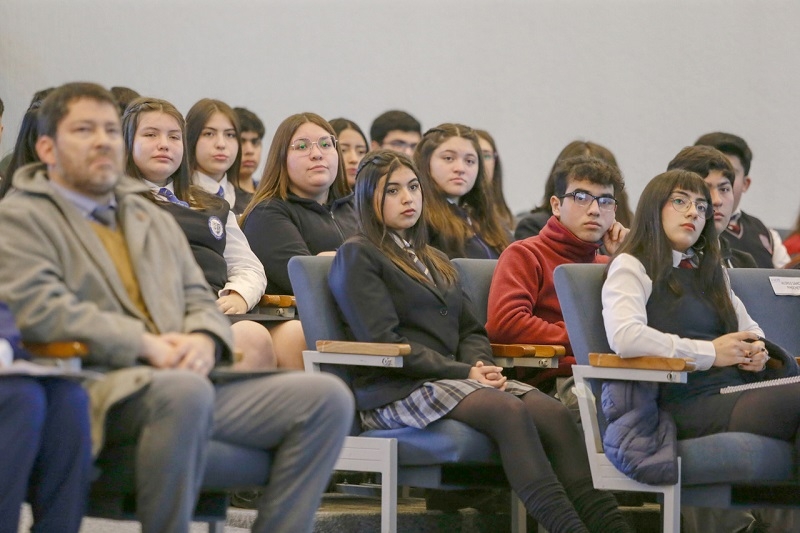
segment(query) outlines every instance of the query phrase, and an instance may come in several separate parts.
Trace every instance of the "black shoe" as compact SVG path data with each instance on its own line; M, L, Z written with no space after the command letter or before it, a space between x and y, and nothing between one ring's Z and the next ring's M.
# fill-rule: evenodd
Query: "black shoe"
M256 490L243 490L231 493L230 505L234 507L245 509L257 509L258 500L262 497L264 491Z

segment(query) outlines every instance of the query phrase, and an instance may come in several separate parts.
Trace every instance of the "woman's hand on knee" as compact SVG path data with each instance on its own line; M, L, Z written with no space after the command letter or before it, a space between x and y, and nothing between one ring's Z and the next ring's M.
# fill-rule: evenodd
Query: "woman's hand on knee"
M746 365L748 370L752 367L758 366L759 371L764 364L766 354L761 351L755 343L759 342L756 333L744 331L727 334L717 338L712 341L715 349L715 358L713 366L720 367L739 365ZM762 348L764 343L760 343Z

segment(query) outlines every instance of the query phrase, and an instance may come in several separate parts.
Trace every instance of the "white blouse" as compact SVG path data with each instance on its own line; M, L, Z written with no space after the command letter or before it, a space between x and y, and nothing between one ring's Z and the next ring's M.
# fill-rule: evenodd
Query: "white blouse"
M613 260L609 268L607 278L602 289L603 318L610 347L621 357L654 356L677 358L690 358L696 362L698 370L706 370L712 366L716 356L714 347L711 341L689 339L662 332L648 326L646 304L652 293L652 281L646 273L644 266L638 259L628 254L621 254ZM731 300L738 320L738 331L751 331L763 337L763 332L756 322L749 316L741 301L730 291ZM684 255L673 250L673 266L677 267Z

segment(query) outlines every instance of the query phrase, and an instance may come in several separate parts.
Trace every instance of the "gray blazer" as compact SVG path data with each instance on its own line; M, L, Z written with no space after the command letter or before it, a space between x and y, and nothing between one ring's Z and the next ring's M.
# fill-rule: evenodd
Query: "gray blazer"
M35 342L75 340L87 343L90 351L87 365L108 368L128 367L135 364L145 326L141 313L130 299L105 248L82 214L72 203L55 192L49 184L44 164L33 164L20 169L14 176L15 191L0 202L0 300L7 302L15 316L24 340ZM179 332L206 331L221 339L225 351L230 351L232 339L229 322L217 308L214 295L194 259L184 235L171 216L137 193L147 192L147 187L130 178L122 177L116 188L120 224L126 240L143 299L159 332Z

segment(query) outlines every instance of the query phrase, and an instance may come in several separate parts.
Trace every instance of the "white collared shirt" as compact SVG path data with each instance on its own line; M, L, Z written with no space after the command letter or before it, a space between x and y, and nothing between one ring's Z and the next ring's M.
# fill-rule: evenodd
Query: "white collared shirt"
M690 358L696 362L698 370L706 370L712 366L716 355L715 349L711 341L682 338L677 335L665 333L648 326L646 306L652 292L652 281L647 274L643 264L633 256L628 254L620 254L611 263L602 291L603 318L610 347L621 357L654 356L674 358ZM749 316L741 301L731 290L730 295L738 321L738 331L751 331L763 337L763 332L756 322ZM684 255L673 250L673 267L677 267Z
M200 187L211 194L217 195L219 188L222 187L224 192L224 197L232 209L234 207L236 200L236 195L234 186L227 179L227 174L218 182L212 178L196 170L192 178L192 183Z

